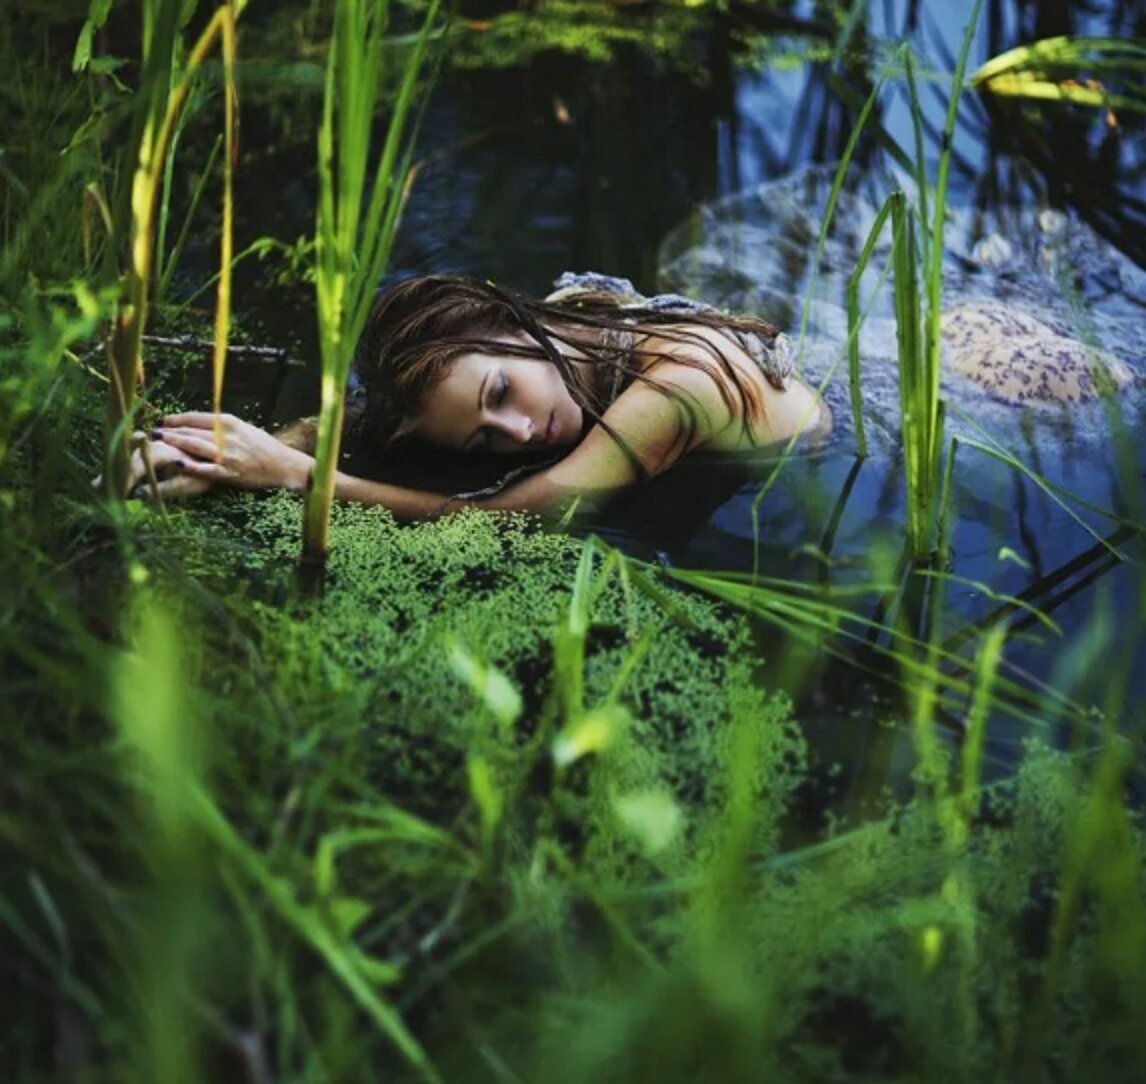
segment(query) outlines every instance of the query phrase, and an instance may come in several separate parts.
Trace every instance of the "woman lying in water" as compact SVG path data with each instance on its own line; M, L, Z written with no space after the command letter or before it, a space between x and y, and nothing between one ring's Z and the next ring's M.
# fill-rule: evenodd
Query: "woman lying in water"
M576 498L602 496L662 472L696 448L735 452L782 441L826 424L827 410L813 390L792 375L788 340L763 320L726 314L676 295L642 298L627 281L590 274L560 278L557 292L540 302L484 283L444 275L407 280L379 296L355 356L358 389L347 404L349 433L385 453L406 441L419 440L461 453L552 453L547 461L511 473L498 485L478 493L449 495L337 474L336 498L386 506L400 519L428 518L478 501L485 508L543 511L560 508ZM223 452L216 451L213 413L169 415L154 433L147 451L159 484L152 486L142 452L135 453L133 481L141 495L194 496L216 485L305 490L313 468L313 422L299 422L274 435L229 415L222 418Z

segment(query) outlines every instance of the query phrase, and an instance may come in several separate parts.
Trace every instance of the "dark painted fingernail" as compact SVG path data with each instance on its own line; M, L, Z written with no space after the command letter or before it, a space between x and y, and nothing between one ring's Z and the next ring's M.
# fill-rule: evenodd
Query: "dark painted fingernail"
M182 460L177 460L174 464L174 469L178 472L184 471L187 465L186 461Z
M151 438L154 440L163 440L163 430L158 428L151 431Z

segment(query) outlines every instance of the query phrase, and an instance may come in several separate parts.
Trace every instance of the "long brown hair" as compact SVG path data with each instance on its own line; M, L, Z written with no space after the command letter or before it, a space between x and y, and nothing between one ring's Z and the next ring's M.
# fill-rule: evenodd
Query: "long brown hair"
M634 362L632 346L644 329L660 338L699 345L702 349L677 360L712 373L728 411L740 414L746 435L764 411L763 397L712 342L685 327L699 325L775 340L777 329L761 319L723 314L715 310L665 311L605 290L578 289L542 302L487 282L457 276L435 275L406 280L380 293L356 350L354 365L360 388L352 394L347 416L351 435L386 450L407 431L408 424L460 354L494 348L501 354L534 359L555 366L586 417L603 426L625 450L642 476L640 464L601 417L613 400L632 380L642 380L678 403L682 414L681 440L690 443L698 420L693 406L681 394L643 373ZM582 377L564 346L580 360L592 362L591 378ZM279 436L295 443L289 430Z

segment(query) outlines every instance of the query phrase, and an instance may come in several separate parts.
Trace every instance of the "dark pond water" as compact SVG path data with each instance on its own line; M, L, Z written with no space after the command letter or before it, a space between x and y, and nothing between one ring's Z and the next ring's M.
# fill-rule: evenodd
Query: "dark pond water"
M701 84L649 53L622 49L610 65L552 53L500 70L450 71L436 90L423 127L416 180L392 263L395 277L438 270L475 274L542 294L562 270L598 269L630 277L641 289L692 288L717 303L733 303L717 277L691 278L678 259L695 239L696 207L704 204L717 225L733 223L758 186L840 157L861 102L897 42L909 37L920 55L925 137L934 161L950 72L971 3L870 3L865 29L852 41L855 59L837 70L806 57L831 49L822 5L787 4L779 22L811 31L762 39L763 64L739 66L728 45L734 36L727 21L714 21L696 36L695 55L711 77ZM956 251L995 231L1017 248L1015 266L948 285L948 302L966 296L1009 297L1040 270L1028 244L1032 213L1057 208L1097 261L1077 276L1048 276L1035 307L1081 334L1087 313L1109 312L1119 355L1141 370L1146 287L1135 265L1146 265L1146 145L1141 118L1124 115L1113 129L1100 116L1054 107L1011 107L967 97L961 105L950 196L958 217L948 239ZM840 425L827 448L786 462L772 484L773 460L733 464L698 459L678 469L593 526L612 542L670 567L748 571L847 582L870 574L873 552L895 555L903 524L903 486L895 440L894 381L876 370L869 387L874 454L858 462L841 378L828 391ZM1030 623L1006 653L1009 672L1057 682L1082 704L1102 704L1127 655L1137 659L1143 606L1137 548L1119 535L1115 540L1125 560L1112 559L1093 536L1111 537L1115 523L1076 506L1073 513L1020 473L964 448L955 477L954 573L1050 610L1061 633ZM1049 479L1126 518L1137 519L1143 471L1141 394L1132 390L1120 404L1126 441L1117 455L1105 411L1022 411L954 390L952 432L994 438ZM986 7L971 50L970 67L1017 43L1059 33L1123 36L1146 33L1146 7L1124 3L1030 3L993 0ZM311 230L313 148L308 138L264 150L249 163L242 216L249 235L301 236ZM876 726L881 711L848 671L832 667L808 685L822 729L848 744L855 773L846 785L862 788L871 766L906 760L906 738ZM755 299L766 315L793 328L811 295L811 342L824 358L839 341L840 268L828 269L808 296L808 259L794 267L741 263L724 251L731 272L789 274L783 289ZM312 357L311 294L305 287L285 306L281 289L260 307L256 282L248 277L246 295L274 341L297 336L291 352ZM315 384L301 368L268 393L262 372L236 373L237 395L254 386L270 418L288 419L312 408ZM972 585L951 586L947 624L951 635L990 616L1000 603ZM888 190L889 164L874 138L860 141L852 190ZM878 111L882 126L905 148L913 139L905 94L888 89ZM1118 708L1130 726L1141 720L1146 667L1132 664ZM1000 761L1012 761L1021 727L999 720L991 746ZM783 227L774 220L753 223L776 251ZM781 656L788 648L763 632L765 654ZM802 208L815 233L816 202ZM841 81L853 101L843 103L832 82ZM883 350L875 318L871 351ZM1115 241L1123 255L1106 251L1102 238Z

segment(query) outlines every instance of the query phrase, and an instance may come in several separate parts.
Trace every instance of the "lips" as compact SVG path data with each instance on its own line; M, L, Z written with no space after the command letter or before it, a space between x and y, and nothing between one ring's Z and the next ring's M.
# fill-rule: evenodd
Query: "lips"
M548 445L555 443L558 434L557 430L556 415L554 411L550 416L547 424L544 436L544 443Z

